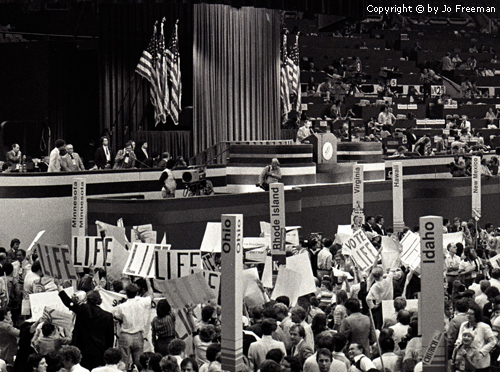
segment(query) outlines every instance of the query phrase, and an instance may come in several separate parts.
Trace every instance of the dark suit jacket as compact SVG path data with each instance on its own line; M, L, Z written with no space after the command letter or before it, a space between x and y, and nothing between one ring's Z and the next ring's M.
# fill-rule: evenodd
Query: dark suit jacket
M97 149L95 153L95 163L99 169L105 169L106 161L106 157L105 152L103 147L102 146L98 148ZM115 155L112 149L108 147L109 152L110 150L111 160L110 165L113 166L113 162L115 157Z
M314 350L303 340L296 346L292 346L292 356L298 356L302 364L304 363L307 358L314 354Z
M82 360L81 365L88 369L92 369L104 365L103 352L109 348L113 347L114 335L114 323L112 314L103 310L98 306L87 304L83 304L79 305L73 302L63 290L58 293L64 305L76 314L76 319L73 334L72 344L78 347L82 353Z
M367 223L366 222L363 226L366 232L373 232L373 228Z
M365 351L365 355L369 356L370 352L370 344L376 341L376 335L374 329L371 325L371 321L369 317L358 312L350 315L346 318L342 320L341 326L339 332L345 335L350 343L358 343L364 347Z
M373 231L380 235L385 235L385 229L381 228L376 224L374 224L372 228L373 228Z

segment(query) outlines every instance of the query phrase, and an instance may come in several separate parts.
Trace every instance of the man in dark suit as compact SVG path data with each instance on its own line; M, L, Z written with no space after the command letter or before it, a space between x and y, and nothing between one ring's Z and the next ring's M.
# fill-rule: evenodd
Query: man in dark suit
M95 155L95 163L99 169L111 169L113 165L113 161L115 157L113 152L109 145L109 141L107 137L103 136L100 141L102 145L96 150Z
M369 216L366 218L366 222L363 226L365 231L368 232L374 232L373 227L375 224L375 217L371 216Z
M380 235L386 235L386 233L385 229L383 225L384 224L384 220L383 216L379 215L375 218L375 223L372 228L373 228L373 231Z
M138 168L151 168L152 166L152 158L149 156L148 151L148 142L146 141L141 144L139 148L135 150L136 160L138 160L138 165L137 163Z
M358 343L362 346L366 355L369 356L370 344L376 341L376 335L374 329L371 325L371 321L369 317L360 313L360 307L359 300L352 298L346 301L345 306L347 310L348 317L342 320L339 333L344 335L348 340L349 343Z
M17 143L12 145L12 150L8 151L6 154L6 158L11 171L18 171L20 170L20 166L22 162L22 152L21 154L19 143L18 145Z
M104 365L103 352L109 348L113 347L114 335L114 326L113 315L106 311L102 310L99 306L102 301L101 297L98 291L94 290L88 292L87 297L87 303L78 304L76 300L70 299L62 287L58 286L59 291L59 295L64 305L76 314L76 319L73 333L72 344L76 346L81 350L82 356L81 365L89 370Z
M304 364L305 360L314 354L314 350L304 341L305 335L305 331L303 327L299 324L295 324L290 327L289 333L293 345L291 351L291 356L297 356L302 364Z

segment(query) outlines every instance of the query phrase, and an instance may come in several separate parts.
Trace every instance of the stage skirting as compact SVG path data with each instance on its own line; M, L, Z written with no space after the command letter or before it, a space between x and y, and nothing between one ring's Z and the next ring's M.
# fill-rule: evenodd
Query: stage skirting
M258 220L268 220L267 201L268 195L255 186L262 167L229 165L208 167L206 177L213 182L216 196L183 198L182 170L173 171L178 183L177 198L173 200L160 200L161 185L158 181L162 171L154 170L107 171L64 173L40 173L0 174L0 216L2 223L0 230L0 240L5 246L14 237L21 239L22 246L27 247L38 231L46 230L43 241L47 243L69 244L71 232L72 184L75 178L85 178L88 201L88 213L90 226L98 219L115 224L118 218L124 217L126 225L149 223L161 225L167 235L176 236L180 221L163 217L167 210L169 215L184 214L192 207L191 219L200 221L196 229L208 221L219 221L221 213L247 213L252 211L256 225L250 228L247 236L258 236ZM320 166L310 163L297 168L283 165L282 169L286 192L287 212L287 225L302 225L307 231L321 231L332 233L336 232L336 224L346 224L351 211L352 175L352 163L337 164L330 167ZM470 214L470 178L451 179L446 164L452 161L451 157L438 158L394 159L403 161L403 172L405 199L405 222L410 225L416 224L420 215L427 214L436 214L451 218L458 216L466 219ZM383 214L390 226L392 218L392 198L390 181L383 181L390 168L391 162L364 164L366 214ZM479 223L498 221L500 200L499 177L483 178L483 217ZM194 245L203 232L192 230L192 235L178 236L176 243ZM288 207L289 200L295 200L294 208ZM129 200L132 196L139 200Z

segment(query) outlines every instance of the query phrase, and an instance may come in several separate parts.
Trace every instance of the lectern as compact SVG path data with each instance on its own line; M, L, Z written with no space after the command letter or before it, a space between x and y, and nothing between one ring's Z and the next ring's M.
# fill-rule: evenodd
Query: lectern
M313 145L313 161L317 164L337 164L337 138L331 133L315 133L306 138L303 142L308 142Z

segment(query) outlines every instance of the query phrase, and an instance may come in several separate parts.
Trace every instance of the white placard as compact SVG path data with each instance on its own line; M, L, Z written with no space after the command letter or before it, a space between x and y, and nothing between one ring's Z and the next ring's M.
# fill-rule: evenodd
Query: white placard
M66 245L48 245L36 243L37 251L39 255L39 258L42 269L44 275L59 279L68 280L77 280L76 272L71 259L71 249Z
M198 250L174 250L168 249L169 245L163 246L156 245L154 255L154 269L153 276L159 280L168 280L182 277L190 275L200 270L203 270L202 257L201 259L202 252Z
M377 258L377 251L367 237L363 230L358 230L343 244L342 251L343 254L350 255L360 269L363 270L373 265L373 264Z
M111 266L114 241L114 237L107 237L103 238L94 236L74 236L72 240L72 253L73 263L75 267L109 267Z

